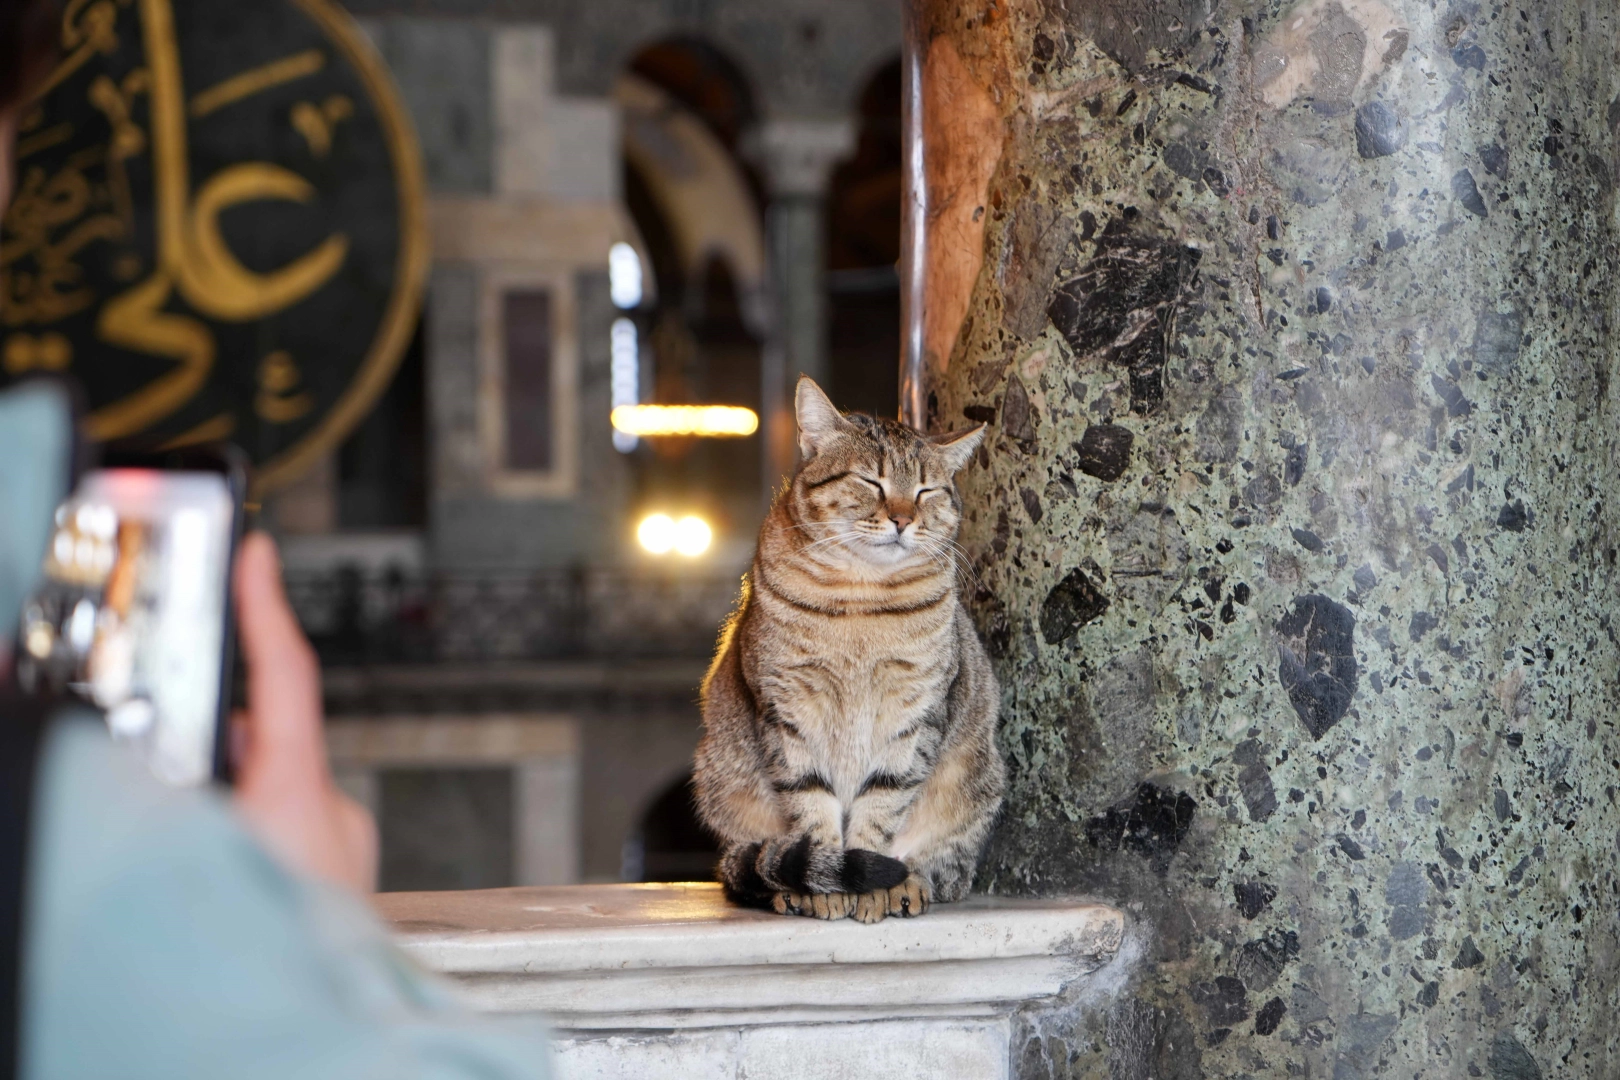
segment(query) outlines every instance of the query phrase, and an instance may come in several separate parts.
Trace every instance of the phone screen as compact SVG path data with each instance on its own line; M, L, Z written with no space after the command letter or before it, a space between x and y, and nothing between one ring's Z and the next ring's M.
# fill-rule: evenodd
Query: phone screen
M87 473L71 497L58 510L44 565L45 584L24 607L17 650L19 679L26 690L75 693L103 710L114 737L138 744L159 779L178 785L201 784L216 774L216 743L221 728L229 612L228 604L236 509L230 478L224 473L141 468L110 468Z

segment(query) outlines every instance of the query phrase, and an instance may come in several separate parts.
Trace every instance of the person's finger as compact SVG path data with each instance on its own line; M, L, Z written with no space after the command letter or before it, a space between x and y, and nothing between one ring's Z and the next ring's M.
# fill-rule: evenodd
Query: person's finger
M339 792L334 798L348 855L349 884L363 894L368 894L376 889L379 858L379 843L377 827L372 814L356 801Z
M238 615L244 658L249 666L250 694L258 693L267 704L274 703L278 690L289 688L288 681L280 676L288 671L273 664L292 664L301 674L315 670L314 657L287 599L282 583L279 560L273 540L263 532L254 532L244 539L237 559L236 584ZM297 687L298 692L306 692L309 687ZM257 704L250 699L250 708Z
M239 627L247 681L247 705L233 734L240 753L235 799L237 807L265 844L290 867L367 893L374 887L378 850L375 826L367 812L336 789L327 763L323 739L319 664L286 598L274 544L262 533L245 538L238 554L235 582Z
M238 556L236 578L238 620L243 656L247 669L247 707L254 729L249 735L249 757L263 759L255 764L267 767L282 764L302 770L311 767L310 754L320 755L323 772L325 755L321 753L319 668L316 658L300 628L282 587L279 563L273 541L261 532L245 537Z
M239 774L251 753L251 718L245 710L237 709L232 712L229 726L230 758Z

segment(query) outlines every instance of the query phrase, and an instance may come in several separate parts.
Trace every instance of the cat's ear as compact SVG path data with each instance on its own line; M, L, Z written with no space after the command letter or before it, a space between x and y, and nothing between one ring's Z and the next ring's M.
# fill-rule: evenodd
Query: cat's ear
M797 384L795 400L799 447L802 455L807 459L815 455L833 436L846 427L840 413L819 386L809 376L801 376Z
M981 423L972 428L938 435L928 436L928 440L939 454L946 468L953 474L959 471L969 462L981 443L985 432L985 424Z

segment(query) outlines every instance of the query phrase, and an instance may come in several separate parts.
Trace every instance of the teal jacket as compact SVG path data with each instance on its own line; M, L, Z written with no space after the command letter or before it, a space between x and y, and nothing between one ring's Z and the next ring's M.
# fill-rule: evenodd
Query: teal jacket
M458 1080L543 1080L550 1074L546 1039L536 1020L479 1016L458 1004L449 988L419 970L391 944L378 920L353 896L286 872L248 833L216 791L167 789L152 778L137 757L109 740L104 725L88 714L54 722L40 751L25 900L20 1075L26 1080Z

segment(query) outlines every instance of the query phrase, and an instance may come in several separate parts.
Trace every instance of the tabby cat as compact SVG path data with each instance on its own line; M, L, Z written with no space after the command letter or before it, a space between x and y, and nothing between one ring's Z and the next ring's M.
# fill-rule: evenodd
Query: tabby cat
M962 508L953 477L974 455L984 428L926 438L898 422L859 414L841 415L813 380L801 378L795 398L803 465L766 516L737 609L721 632L717 654L701 688L704 734L696 754L695 784L701 818L723 841L718 876L733 900L789 914L877 922L887 915L918 916L932 903L964 896L1004 789L1004 768L994 743L999 695L992 669L958 594L956 535Z

